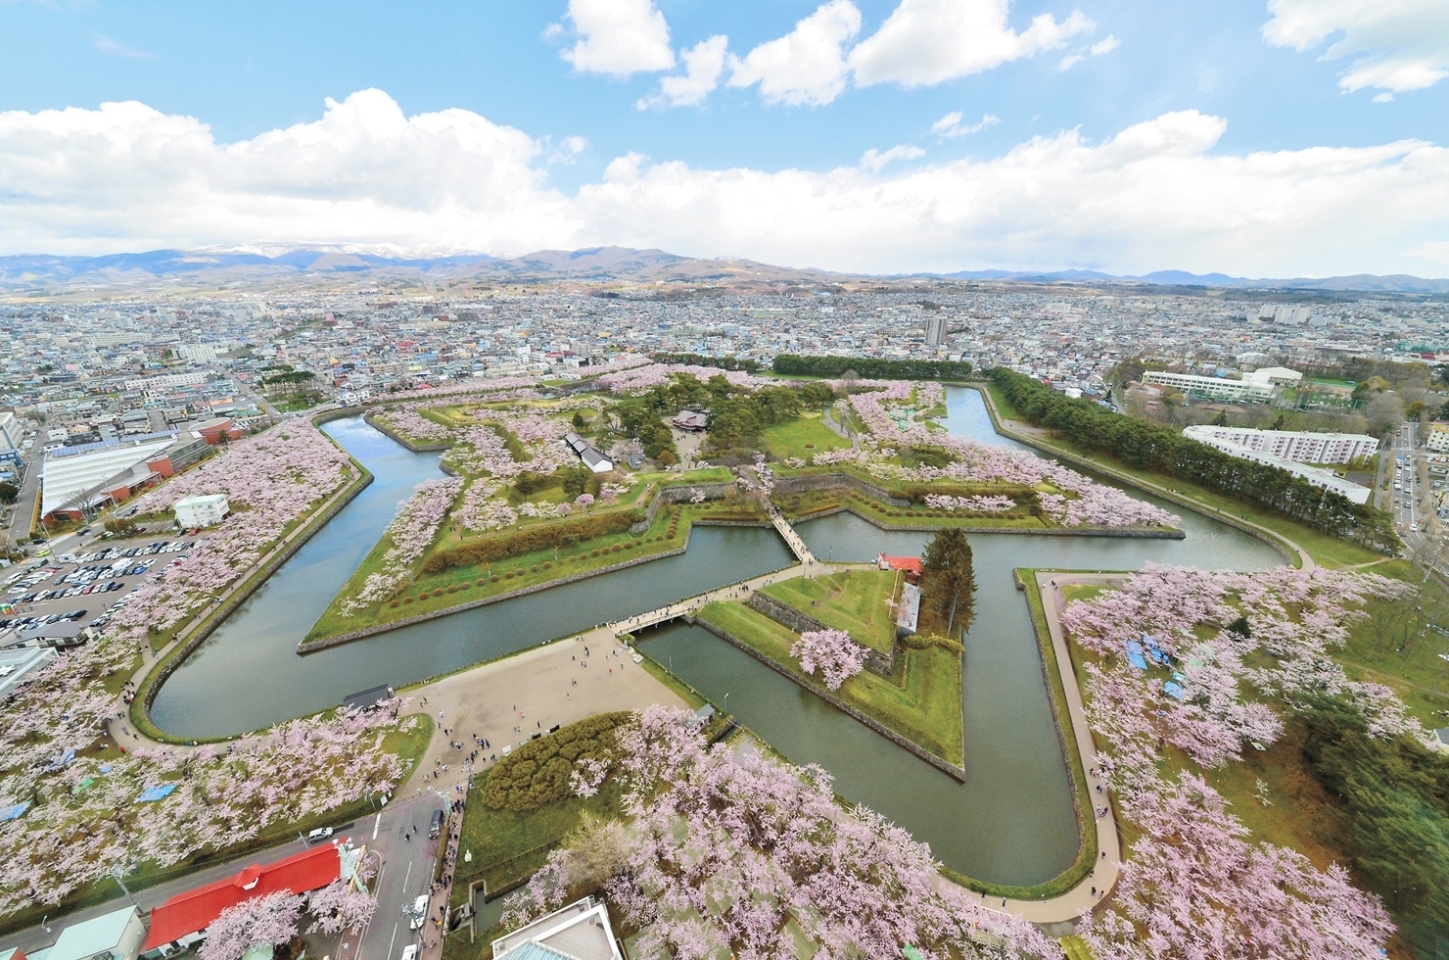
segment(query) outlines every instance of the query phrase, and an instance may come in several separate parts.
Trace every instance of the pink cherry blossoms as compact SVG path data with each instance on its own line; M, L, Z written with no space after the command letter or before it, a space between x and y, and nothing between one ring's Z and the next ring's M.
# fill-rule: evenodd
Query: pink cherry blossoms
M1170 743L1204 768L1235 760L1245 744L1269 745L1281 734L1282 722L1275 710L1249 693L1275 695L1292 705L1297 696L1339 693L1358 705L1380 735L1414 731L1416 726L1387 690L1349 681L1325 650L1343 643L1366 598L1400 596L1407 585L1369 574L1281 567L1247 574L1149 565L1117 589L1069 606L1062 620L1073 640L1101 659L1083 664L1089 724L1104 747L1098 761L1124 816L1140 830L1112 904L1083 931L1097 956L1116 960L1219 955L1236 951L1255 957L1349 958L1374 955L1393 930L1378 899L1353 889L1342 867L1319 872L1300 853L1252 840L1223 798L1191 771L1172 779L1161 766L1161 745ZM1245 616L1251 638L1225 628ZM1258 650L1273 656L1252 658L1264 666L1245 665Z
M813 675L819 671L829 690L838 690L845 681L863 670L867 652L864 647L856 643L843 631L835 629L818 631L805 631L791 648L791 655L800 661L802 669L808 674Z
M296 520L355 476L349 458L308 420L294 419L257 435L232 443L221 455L143 495L134 504L142 512L166 510L180 498L195 494L226 493L232 512L217 529L207 532L178 566L162 568L131 597L113 620L114 628L137 638L151 628L164 630L184 622L260 561Z
M30 904L53 904L118 869L127 874L148 861L162 867L182 862L199 852L221 850L249 840L268 827L313 817L365 795L391 791L405 770L397 756L378 749L379 737L388 730L415 725L416 719L397 720L398 701L367 713L344 712L329 719L303 718L228 742L194 748L155 748L122 753L113 748L66 757L67 751L85 751L99 736L104 722L115 716L115 699L100 692L98 684L110 673L130 665L134 646L105 638L63 656L18 690L0 729L0 752L7 760L0 778L0 806L31 801L23 816L0 824L0 917ZM144 789L174 782L176 790L157 802L137 802Z
M237 960L253 947L269 948L288 942L298 934L300 917L305 897L284 890L246 900L223 911L207 929L207 936L198 950L199 960Z
M633 825L604 889L629 926L643 929L635 948L643 960L700 960L727 955L749 960L794 956L794 930L819 948L818 958L899 957L904 946L912 945L928 960L980 957L1055 957L1061 951L1027 923L987 908L942 881L928 848L866 808L845 809L836 804L829 775L818 767L792 768L758 751L706 746L690 712L653 706L644 711L637 726L621 732L622 766L629 788L623 804ZM509 901L504 923L515 925L560 904L568 887L585 870L587 857L566 850L553 853L549 865Z
M1008 511L1016 506L1015 500L1007 496L982 496L960 497L941 495L927 495L924 502L930 508L952 511L962 511L982 513L999 513Z
M339 880L311 892L306 897L306 910L313 918L312 928L326 935L334 935L346 930L354 930L365 926L371 919L377 907L376 895L357 889L347 880Z
M452 477L427 481L416 485L413 497L401 504L396 517L383 536L391 545L382 558L382 570L368 576L357 596L344 605L344 612L350 613L363 606L377 603L393 595L411 576L416 563L437 538L439 529L462 488L463 480Z

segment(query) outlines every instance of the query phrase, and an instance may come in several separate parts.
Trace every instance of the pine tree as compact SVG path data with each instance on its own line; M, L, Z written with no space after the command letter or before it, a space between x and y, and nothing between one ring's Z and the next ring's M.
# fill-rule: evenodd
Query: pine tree
M948 528L940 531L926 548L923 564L923 590L936 605L938 613L946 620L946 635L951 637L955 622L959 618L965 628L971 621L975 587L972 550L966 535L958 528Z

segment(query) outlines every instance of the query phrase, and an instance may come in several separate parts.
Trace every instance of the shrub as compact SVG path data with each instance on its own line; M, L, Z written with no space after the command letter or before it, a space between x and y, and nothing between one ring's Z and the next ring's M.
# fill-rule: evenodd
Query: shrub
M511 579L515 576L513 571L507 571L504 575L504 579Z
M409 596L404 598L402 602L405 604L411 604L415 601L413 597Z
M480 579L475 582L476 586L480 587L484 586L487 581L484 579Z
M551 569L552 565L552 561L546 561L541 565L545 569Z
M625 531L643 516L639 510L593 514L563 523L545 524L508 534L491 537L436 553L423 564L423 572L436 573L447 569L482 564L541 550L568 545L564 542L569 538L576 542Z
M612 762L619 756L615 740L615 729L629 721L632 715L627 712L615 712L592 717L567 726L552 734L528 742L500 761L488 775L480 799L489 808L524 812L574 797L569 777L579 759L594 759Z
M456 592L458 588L454 585L450 585L446 588L446 592L451 594Z
M395 608L399 606L399 601L395 599L390 602L391 607Z
M598 549L595 549L590 552L591 557L597 557L601 554Z
M532 573L536 573L540 571L540 567L536 564L530 566L529 571Z
M471 581L464 581L459 585L459 589L463 590L467 590L471 589L473 585Z
M492 575L490 579L490 583L496 583L500 582L500 577L497 575Z

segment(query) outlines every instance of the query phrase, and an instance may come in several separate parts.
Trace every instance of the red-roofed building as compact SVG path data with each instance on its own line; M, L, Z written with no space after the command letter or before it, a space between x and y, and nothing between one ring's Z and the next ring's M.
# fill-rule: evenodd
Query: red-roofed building
M918 576L922 573L923 565L922 559L917 557L888 556L882 553L878 558L877 565L880 570L890 570L903 571Z
M174 896L152 911L148 935L141 949L143 953L204 930L227 909L254 898L281 891L298 894L325 887L340 878L341 861L337 848L330 844L324 844L268 865L250 865L233 877Z

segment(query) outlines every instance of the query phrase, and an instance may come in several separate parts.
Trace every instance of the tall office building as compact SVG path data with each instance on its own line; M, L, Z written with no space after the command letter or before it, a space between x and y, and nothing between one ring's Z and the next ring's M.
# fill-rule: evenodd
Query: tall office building
M945 317L937 315L926 320L925 327L925 340L927 348L936 349L944 345L947 330Z

